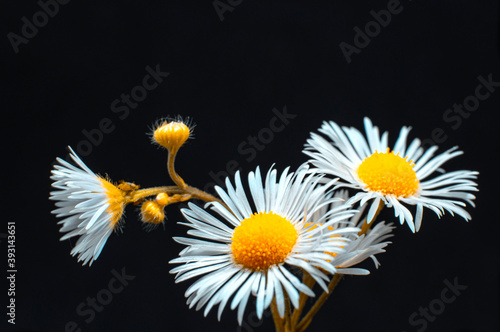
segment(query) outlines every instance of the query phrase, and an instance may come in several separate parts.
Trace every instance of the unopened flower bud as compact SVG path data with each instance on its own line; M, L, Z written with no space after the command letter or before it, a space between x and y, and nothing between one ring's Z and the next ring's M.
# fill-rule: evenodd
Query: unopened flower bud
M156 196L156 202L161 206L165 206L169 204L170 202L170 198L168 194L164 193L161 193Z
M160 224L165 220L165 216L164 207L154 200L147 200L142 204L141 209L141 219L143 223Z
M163 122L154 129L152 138L154 142L170 150L173 149L179 149L186 141L190 137L191 133L191 129L188 125L181 121L172 121L168 122Z

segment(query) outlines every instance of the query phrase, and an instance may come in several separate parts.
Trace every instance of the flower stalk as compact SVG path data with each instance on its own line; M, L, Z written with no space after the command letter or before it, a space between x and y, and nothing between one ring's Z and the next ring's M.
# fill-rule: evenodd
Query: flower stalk
M305 293L301 293L299 299L299 308L295 309L291 317L291 323L288 331L297 332L305 331L312 321L314 317L329 297L342 278L343 274L336 273L331 280L328 286L328 292L323 292L299 323L300 316L302 313L308 297ZM370 227L374 225L376 219L382 210L384 206L383 202L380 202L374 215L371 222L367 222L369 217L365 215L361 229L358 234L360 236L367 233ZM315 281L311 276L304 272L303 279L303 283L310 288L314 287Z

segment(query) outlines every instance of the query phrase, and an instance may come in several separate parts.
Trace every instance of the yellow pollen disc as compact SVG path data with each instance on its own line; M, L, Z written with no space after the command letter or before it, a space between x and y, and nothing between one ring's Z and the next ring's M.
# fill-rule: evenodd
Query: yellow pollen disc
M413 169L414 165L412 161L408 161L392 152L388 148L386 153L382 153L376 152L362 162L357 171L359 177L364 183L369 190L379 192L385 195L394 195L398 197L407 197L413 195L417 191L419 184L416 173Z
M99 178L100 181L105 190L109 205L106 211L112 216L110 222L111 222L110 227L114 228L122 216L125 204L125 192L120 189L113 184L109 181L103 178Z
M298 234L294 226L286 219L272 212L262 212L254 214L250 217L243 220L239 226L235 228L232 239L231 249L236 262L252 270L267 270L270 266L283 263L292 250L298 238Z

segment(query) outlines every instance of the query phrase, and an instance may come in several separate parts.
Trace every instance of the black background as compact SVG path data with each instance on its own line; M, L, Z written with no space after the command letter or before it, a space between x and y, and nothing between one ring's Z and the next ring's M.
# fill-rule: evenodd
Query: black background
M191 281L175 284L168 262L182 249L170 237L186 234L176 205L169 207L167 225L147 234L137 220L137 208L128 207L123 235L112 235L98 260L90 267L80 265L69 253L75 241L59 242L59 226L51 212L49 172L57 156L65 157L67 145L82 147L85 131L93 131L105 117L113 126L82 158L90 168L115 180L131 180L143 187L171 184L165 169L166 153L151 145L147 133L157 119L171 115L191 116L196 124L195 137L182 149L177 162L177 170L189 184L202 188L212 180L209 173L223 171L233 159L245 173L260 165L265 170L273 164L280 170L289 165L295 168L307 159L300 151L310 132L316 130L323 120L333 120L342 125L361 127L365 115L383 130L389 130L392 144L403 124L413 126L411 137L429 138L437 127L448 137L440 145L440 151L457 145L466 153L444 165L447 170L468 169L480 171L477 205L469 223L447 214L440 220L429 210L425 210L422 231L413 235L406 225L398 227L387 253L378 256L382 266L376 271L370 262L371 276L345 278L310 326L310 331L416 331L408 317L440 296L446 278L468 287L427 326L426 331L499 331L499 305L498 186L498 141L497 115L500 103L500 90L493 93L455 129L442 118L446 110L474 94L480 75L500 82L497 1L401 1L401 10L348 64L338 44L345 42L354 45L355 27L364 28L373 18L369 11L386 9L388 1L341 2L337 1L233 1L232 11L224 12L222 21L212 2L164 1L133 2L129 1L69 1L16 53L7 37L10 32L20 35L25 15L30 22L41 6L34 1L3 1L0 12L2 28L2 151L3 207L6 217L0 232L6 234L8 221L16 221L16 326L7 324L3 308L0 318L1 329L23 331L64 331L67 323L73 320L84 331L236 331L236 313L226 309L219 324L214 311L203 319L203 313L188 309L183 295ZM142 83L148 66L171 74L123 119L110 108L113 101ZM107 287L115 269L136 277L92 319L78 314L75 308ZM270 125L274 109L297 115L253 157L238 151L238 146ZM272 318L256 323L250 305L245 314L247 325L241 331L273 331ZM1 308L7 306L6 239L1 238ZM391 209L382 213L384 220L395 220Z

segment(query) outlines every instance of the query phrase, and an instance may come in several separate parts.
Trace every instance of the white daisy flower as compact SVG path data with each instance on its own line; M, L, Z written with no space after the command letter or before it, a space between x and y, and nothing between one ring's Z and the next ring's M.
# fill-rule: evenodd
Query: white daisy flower
M70 147L70 156L76 164L75 166L60 158L56 158L60 165L55 165L50 178L54 181L51 186L59 190L52 191L50 197L58 208L52 211L58 217L65 218L57 223L62 225L60 232L69 232L60 238L60 241L76 236L80 237L71 252L72 256L78 254L78 261L83 260L83 265L90 263L97 259L103 248L108 238L115 228L119 227L125 204L125 192L114 185L108 180L101 177L92 172L75 153Z
M308 171L307 167L302 167L294 174L285 170L277 182L276 170L270 169L263 184L259 168L247 176L253 205L247 197L238 171L235 176L235 187L226 179L227 190L216 187L217 192L227 208L216 201L206 204L220 216L216 216L190 202L189 208L181 210L188 223L180 223L193 228L187 233L197 238L177 237L176 241L187 246L172 263L184 263L170 271L176 274L176 282L202 276L186 290L187 304L198 310L205 306L204 315L208 314L212 307L219 304L218 319L232 296L231 309L238 307L238 321L241 323L250 294L256 295L256 311L259 319L275 297L279 316L285 316L285 292L294 307L298 308L300 291L311 297L315 294L290 271L304 270L327 292L328 273L335 273L335 267L328 263L332 257L329 253L339 253L353 235L358 233L359 228L349 227L330 229L334 225L350 218L356 212L345 207L316 218L321 225L312 229L310 219L323 204L330 204L324 199L326 186L317 186L319 178Z
M311 163L316 167L318 172L341 178L335 187L345 187L360 190L347 202L353 204L359 201L362 206L372 199L368 215L368 223L372 219L381 203L393 208L402 225L405 221L413 232L419 231L424 207L431 209L440 217L446 209L452 214L456 213L468 221L471 217L463 207L468 203L473 206L474 195L469 192L477 191L475 182L478 172L463 170L446 173L430 178L437 171L441 171L440 166L449 160L463 153L455 147L433 157L438 147L434 146L425 151L419 139L414 139L408 146L406 143L410 127L402 127L399 137L391 151L388 144L388 132L379 135L379 129L366 117L364 121L366 138L356 128L341 127L333 122L324 122L319 131L329 139L312 132L303 152L312 158ZM417 205L415 218L405 205Z
M391 242L382 242L393 235L391 233L394 228L392 224L388 224L381 222L360 236L351 236L350 238L352 241L346 244L343 252L332 254L333 258L330 263L335 267L336 273L352 275L367 275L371 272L365 269L352 267L368 258L372 259L377 269L380 264L374 255L385 252L384 248ZM329 212L331 213L343 206L348 199L347 191L342 190L335 193L335 200L319 209L312 218L312 222L315 223L315 219ZM360 207L362 208L346 222L339 223L334 227L338 228L354 226L361 228L364 221L361 217L364 212L364 207Z

